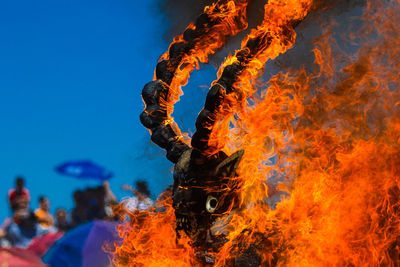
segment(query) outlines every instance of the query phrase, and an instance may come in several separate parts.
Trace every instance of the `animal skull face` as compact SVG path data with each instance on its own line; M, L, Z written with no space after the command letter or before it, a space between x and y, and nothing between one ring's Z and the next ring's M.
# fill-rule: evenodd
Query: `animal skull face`
M196 151L190 149L185 151L175 166L174 171L173 202L177 222L176 231L183 230L195 243L203 241L206 237L207 231L216 218L226 212L237 204L235 193L237 186L237 181L233 178L236 174L237 167L243 155L243 150L238 151L229 157L225 153L221 152L217 153L213 158L207 160L202 163L194 162L193 155Z

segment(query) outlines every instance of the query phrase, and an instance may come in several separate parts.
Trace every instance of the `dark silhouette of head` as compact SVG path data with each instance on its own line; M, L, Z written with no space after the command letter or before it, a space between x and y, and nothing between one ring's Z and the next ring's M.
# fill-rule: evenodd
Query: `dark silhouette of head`
M23 177L19 176L18 176L15 181L16 189L17 191L21 192L25 185L25 181Z
M150 191L148 187L148 183L146 181L142 180L139 180L135 182L136 188L137 191L141 193L147 197L150 197Z
M40 196L39 199L39 205L42 210L48 211L50 208L50 202L48 198L44 196Z
M63 208L58 208L56 211L56 217L57 223L66 223L67 221L67 211Z
M73 196L74 202L76 207L81 207L86 205L87 200L84 192L80 190L76 190L75 192L74 190Z

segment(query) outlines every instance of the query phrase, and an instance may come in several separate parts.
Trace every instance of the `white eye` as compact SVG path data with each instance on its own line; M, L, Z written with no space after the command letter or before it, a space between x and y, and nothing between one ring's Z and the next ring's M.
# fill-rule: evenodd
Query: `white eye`
M206 209L209 213L213 213L216 209L218 204L218 199L215 197L211 195L210 194L207 198L206 205Z

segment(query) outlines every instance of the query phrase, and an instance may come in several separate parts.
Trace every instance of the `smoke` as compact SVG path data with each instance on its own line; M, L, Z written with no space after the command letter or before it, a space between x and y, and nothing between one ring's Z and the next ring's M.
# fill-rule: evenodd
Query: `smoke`
M146 136L135 141L128 150L124 159L127 165L130 166L125 175L129 176L132 182L135 180L146 180L148 183L153 197L157 196L165 190L173 181L171 173L172 173L172 164L165 158L165 151L153 143L150 139L150 135L146 135ZM142 166L139 169L138 166Z
M324 0L314 0L314 10L306 20L299 25L296 30L300 39L292 53L291 51L283 56L278 58L270 67L274 74L283 67L296 65L300 64L305 65L311 65L312 57L312 51L307 51L310 47L316 37L320 35L322 31L319 27L328 25L332 23L333 18L341 17L348 22L348 18L354 15L354 10L358 9L365 4L366 0L340 0L336 1ZM174 36L181 34L190 23L194 21L203 11L206 6L211 4L217 0L157 0L155 4L155 13L162 14L166 26L163 38L166 43L170 43ZM225 46L218 52L210 57L210 63L217 68L228 54L233 52L240 47L241 40L249 33L250 29L257 27L263 19L264 13L264 5L268 2L265 0L249 0L248 13L248 29L231 38Z
M216 2L216 0L158 0L156 3L156 14L162 14L166 23L166 28L163 37L164 41L168 43L172 42L173 38L174 37L182 33L191 22L195 21L197 17L201 14L206 6ZM239 49L241 41L249 32L250 29L255 27L263 20L264 6L267 0L249 0L248 13L248 29L231 38L221 50L210 57L210 63L217 67L222 63L223 59L230 53L234 52L235 49Z
M267 81L274 75L280 72L287 72L304 68L308 71L312 71L315 66L314 48L321 38L325 38L328 34L332 36L332 41L337 44L336 48L344 53L350 54L357 50L353 47L348 45L352 41L346 40L351 33L362 27L363 21L359 19L366 0L340 0L336 1L320 0L314 0L314 6L313 10L295 29L297 35L295 44L293 48L282 54L275 59L268 62L265 67L265 72L261 79L263 82ZM260 88L265 90L265 85Z
M156 3L156 9L157 14L163 14L167 23L167 28L165 33L163 37L167 42L171 42L174 36L181 34L190 23L196 19L203 11L205 7L213 2L213 0L158 0Z

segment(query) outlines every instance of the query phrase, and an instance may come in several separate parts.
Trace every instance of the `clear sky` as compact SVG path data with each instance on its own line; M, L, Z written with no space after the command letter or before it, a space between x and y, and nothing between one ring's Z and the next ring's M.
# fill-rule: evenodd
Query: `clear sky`
M0 11L0 220L9 214L6 198L7 190L13 186L15 175L21 175L25 177L33 199L31 207L36 208L38 195L47 195L50 199L53 210L58 207L72 208L72 192L76 189L97 184L59 175L53 171L54 166L66 160L90 159L113 171L115 175L110 184L118 197L124 196L120 188L122 183L131 183L140 178L148 179L154 196L160 193L168 184L172 183L171 165L166 159L163 151L150 143L148 131L140 124L138 117L144 106L140 96L143 85L152 79L158 57L169 47L163 36L168 21L156 10L154 1L114 0L50 0L35 1L21 0L2 0ZM202 71L195 73L189 87L185 89L185 95L177 107L176 118L185 131L193 132L194 118L201 108L208 85L215 76L215 68L209 66Z

